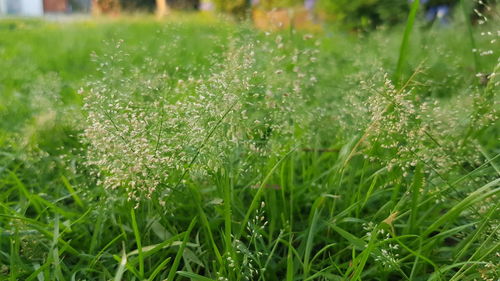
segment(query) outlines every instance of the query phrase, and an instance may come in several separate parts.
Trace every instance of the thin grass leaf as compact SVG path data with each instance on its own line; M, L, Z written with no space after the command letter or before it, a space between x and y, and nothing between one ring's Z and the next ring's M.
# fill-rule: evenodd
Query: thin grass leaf
M500 179L496 179L473 192L457 204L447 212L441 216L422 233L422 237L426 237L433 231L444 224L453 221L455 217L459 215L462 211L474 204L491 196L493 196L500 191L500 187L497 186L500 182Z
M301 278L306 278L309 276L309 272L312 266L312 263L310 263L310 257L313 245L314 236L315 234L320 212L317 207L316 205L316 207L312 209L313 215L311 222L308 232L305 249L304 252L303 261L304 265L303 272L303 277Z
M169 257L163 261L155 268L153 272L150 276L148 280L151 281L155 280L156 277L166 265L171 259L171 257Z
M366 245L366 242L363 240L355 236L341 228L335 225L331 224L329 224L329 226L344 238L350 242L355 249L360 250L364 250Z
M167 278L167 281L173 281L176 273L181 259L183 255L184 249L189 239L189 236L196 223L198 217L194 217L189 226L186 232L185 232L183 241L179 248Z
M258 203L264 191L264 187L267 183L271 176L280 164L294 151L299 147L297 146L288 151L283 157L282 156L279 160L270 170L266 175L259 186L256 193L253 198L251 203L249 207L241 224L240 229L239 235L236 237L241 237L244 231L252 213L258 206Z
M409 51L410 39L415 19L419 8L420 0L413 0L405 28L401 45L399 52L399 55L396 68L393 79L395 82L395 84L399 84L403 73L403 67L406 62L408 55Z
M411 211L408 223L409 227L409 233L415 233L416 227L416 223L418 215L418 207L419 197L424 181L423 167L420 163L415 170L411 187Z
M127 259L127 258L124 247L122 250L122 256L118 267L116 273L114 277L114 281L121 281L124 273L126 269Z
M293 251L292 240L292 236L290 236L288 243L287 260L286 277L286 281L293 281L294 279L294 270Z
M141 278L144 278L144 258L142 250L141 237L138 227L135 214L134 208L131 208L130 214L131 216L131 221L134 233L134 235L138 251L139 263L139 273Z
M63 175L61 175L61 179L64 185L67 189L69 193L74 200L76 204L82 208L84 208L84 204L71 184L67 178Z
M212 279L196 274L191 272L181 271L177 271L177 274L184 277L189 278L192 280L197 281L214 281L216 280Z

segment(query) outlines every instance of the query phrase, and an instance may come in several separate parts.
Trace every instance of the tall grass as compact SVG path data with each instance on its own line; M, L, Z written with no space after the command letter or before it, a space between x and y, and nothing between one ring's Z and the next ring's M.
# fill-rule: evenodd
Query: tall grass
M448 28L422 29L417 18L418 1L414 1L403 35L400 28L376 31L363 38L350 34L308 34L297 31L267 34L244 25L198 20L169 23L143 19L61 24L19 20L0 21L0 68L9 70L0 73L0 276L4 280L440 280L495 280L498 276L498 152L497 75L489 75L487 84L476 83L476 70L464 38L468 27L458 21ZM475 48L492 48L489 36L479 36ZM484 59L480 67L497 72L498 62ZM472 33L489 32L487 25L469 26Z

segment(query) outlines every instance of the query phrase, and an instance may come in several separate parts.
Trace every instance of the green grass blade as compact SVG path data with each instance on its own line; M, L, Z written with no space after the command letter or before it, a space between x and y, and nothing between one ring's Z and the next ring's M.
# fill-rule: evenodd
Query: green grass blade
M134 208L131 208L130 215L131 213L131 221L134 233L134 235L138 251L139 263L139 273L141 278L144 278L144 259L142 249L141 238L137 223L136 217L135 213Z
M100 240L101 236L101 229L103 224L106 219L105 213L101 211L102 212L97 212L98 216L94 223L93 228L92 235L88 252L90 253L94 253L97 246Z
M450 222L464 210L469 207L473 204L485 199L491 196L493 196L500 191L500 187L497 186L500 182L500 179L496 179L473 192L457 204L447 212L441 216L422 233L422 237L426 237L433 231L444 224Z
M184 277L189 278L192 280L197 281L215 281L214 279L208 278L191 272L181 271L177 271L177 274Z
M95 256L90 263L89 267L92 268L97 262L106 250L110 247L117 241L124 236L122 235L124 234L119 234L104 246Z
M204 227L205 231L217 260L220 266L221 265L223 261L219 250L215 242L213 233L212 232L211 227L206 214L202 207L202 204L198 190L194 187L192 186L188 186L189 190L190 190L192 195L192 199L194 200L196 208L198 211L203 228Z
M54 268L55 277L60 281L64 281L65 279L62 273L60 257L58 245L58 240L60 236L59 225L59 217L56 213L56 215L54 219L54 223L53 238L51 247L49 255L52 257L52 264Z
M198 217L194 217L189 226L187 231L185 232L183 241L179 248L167 278L167 281L173 281L179 265L181 259L183 255L184 249L189 239L189 236L196 223Z
M373 229L371 233L371 237L366 247L352 262L353 266L348 269L343 277L350 280L360 280L362 274L364 270L369 257L375 249L376 245L376 239L379 228L379 225Z
M82 208L84 208L84 204L69 181L64 175L61 175L61 179L64 185L67 189L69 193L72 197L76 203L76 204Z
M223 184L224 186L224 222L224 236L226 252L229 253L230 256L234 258L233 252L232 241L232 228L231 230L232 222L232 214L231 205L232 201L231 199L232 187L230 183L228 181L230 180L225 180Z
M467 29L467 34L469 38L471 49L471 53L473 54L474 68L476 74L480 71L480 62L475 40L473 32L472 25L470 18L470 11L472 11L472 7L468 5L470 5L474 5L473 1L469 1L461 0L460 4L464 18ZM472 50L476 50L477 51L472 51ZM468 4L466 2L470 3Z
M500 243L495 240L498 234L498 230L500 227L500 225L496 225L496 226L493 230L483 242L470 257L467 262L470 263L481 253L484 253L480 258L479 256L479 261L484 260L484 258L488 256L493 253L497 252L500 247ZM467 266L464 264L454 275L449 281L463 280L466 273L474 268L474 266Z
M330 227L333 229L344 238L350 242L357 250L361 250L365 249L366 243L364 240L355 236L341 228L335 225L330 224Z
M42 272L47 269L51 266L51 263L49 262L47 262L45 263L39 267L28 276L25 280L26 281L31 281L36 279L34 278L38 278L39 281L42 278L39 276L43 276ZM47 260L50 261L50 259Z
M25 185L14 172L10 171L10 175L11 177L14 181L20 192L21 195L22 193L29 202L30 202L33 207L37 212L39 215L42 211L42 208L37 199L39 198L34 194L30 193Z
M241 224L240 229L240 231L238 237L242 237L241 236L245 230L247 224L253 211L258 207L258 203L264 191L264 187L274 172L281 163L297 149L297 147L294 147L286 154L282 157L277 162L270 170L266 175L259 186L258 190L254 196L250 205Z
M403 66L406 62L408 55L409 51L410 39L414 24L415 20L419 8L420 0L414 0L411 6L403 36L402 42L400 47L396 70L395 71L393 80L396 85L399 85L402 77Z
M413 180L411 187L411 211L408 224L409 226L409 233L415 233L417 217L418 217L418 207L419 197L421 190L423 186L424 179L423 168L420 163L416 168L414 173Z
M116 281L121 281L122 279L122 277L126 269L127 259L127 258L124 247L122 250L122 255L121 260L117 269L115 276L113 280Z
M156 277L166 265L171 259L170 257L163 261L155 268L153 272L150 276L148 280L150 281L154 281Z
M290 236L288 243L287 261L286 276L286 281L293 281L294 279L294 264L293 253L292 236Z
M312 265L310 262L310 257L313 246L314 235L316 232L317 225L320 211L319 212L318 208L314 208L313 212L314 212L308 232L306 243L303 260L304 267L303 268L304 273L302 278L306 279L309 275L309 272Z
M483 232L483 231L488 225L488 223L492 217L496 214L500 206L500 202L493 206L487 214L482 218L482 222L472 235L462 241L464 243L460 243L457 248L461 250L457 253L457 254L454 261L456 263L464 256L467 251L480 236Z

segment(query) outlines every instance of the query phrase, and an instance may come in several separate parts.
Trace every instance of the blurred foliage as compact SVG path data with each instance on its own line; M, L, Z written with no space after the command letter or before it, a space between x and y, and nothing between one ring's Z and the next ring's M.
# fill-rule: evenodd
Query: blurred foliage
M257 7L260 8L267 10L272 10L270 9L277 8L290 7L302 5L305 2L302 0L262 0L258 2Z
M245 12L250 6L250 0L214 0L215 7L216 7L218 11L230 13L236 15L243 15Z
M156 5L155 0L120 0L120 5L123 9L127 10L136 11L138 10L153 11Z
M323 12L327 19L337 21L345 24L351 27L361 27L363 28L376 26L383 23L388 24L393 24L402 21L406 19L409 5L407 1L399 0L318 0L318 10Z
M261 0L257 1L247 0L211 0L217 10L224 13L228 13L237 16L242 17L252 8L256 8L260 10L270 10L278 8L303 7L307 1L315 7L316 12L328 21L341 24L349 28L360 29L369 29L381 25L393 25L402 22L406 19L410 5L413 0L308 0ZM96 0L104 6L109 6L108 2L112 3L118 1L122 9L129 10L135 10L154 11L156 3L155 0ZM424 13L430 8L445 5L452 7L460 3L460 0L420 0L421 8ZM201 0L166 0L170 7L174 9L198 9ZM482 5L477 5L477 0L473 0L478 9L481 11ZM495 0L485 1L483 3L489 3L496 2Z
M283 8L292 7L296 6L303 5L304 1L302 0L261 0L254 2L250 0L212 0L216 7L218 11L225 12L237 15L241 15L248 11L252 6L259 9L270 10L276 8Z
M167 0L167 2L170 8L177 9L187 10L198 9L200 2L199 0Z

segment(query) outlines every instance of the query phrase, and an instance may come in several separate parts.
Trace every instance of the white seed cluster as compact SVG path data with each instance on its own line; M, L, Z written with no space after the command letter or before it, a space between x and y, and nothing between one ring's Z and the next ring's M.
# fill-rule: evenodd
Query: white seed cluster
M128 56L120 51L121 41L113 50L113 54L100 57L96 56L102 77L93 79L83 92L87 117L83 138L88 145L87 165L92 167L100 185L112 190L126 190L128 200L139 202L143 199L150 199L157 195L162 204L187 168L191 175L201 174L218 169L236 154L241 167L280 152L292 142L299 141L304 135L301 131L315 115L305 109L316 81L313 72L313 57L317 51L313 48L298 48L278 35L274 43L264 42L254 39L232 40L223 61L214 63L209 73L198 77L189 76L185 79L176 79L174 74L163 71L154 60L147 59L141 68L127 69L126 60ZM253 160L245 163L244 158Z
M427 172L443 173L459 168L462 163L470 163L470 165L479 165L483 162L474 139L464 139L465 135L493 126L498 118L495 101L478 89L472 89L467 93L459 93L454 100L443 102L424 97L417 89L411 85L397 89L382 69L370 77L356 78L361 80L358 87L353 89L345 99L351 106L346 106L340 111L345 113L339 121L347 132L352 132L352 127L359 128L357 134L364 135L363 144L365 157L373 161L379 161L385 164L389 170L398 169L405 175L412 171L418 163L424 164ZM497 87L493 83L490 87Z
M253 280L264 273L266 269L262 261L265 260L264 251L261 247L265 244L262 234L267 226L268 222L265 217L265 210L264 212L265 204L263 200L256 212L255 217L251 219L246 229L247 233L245 236L245 242L238 239L233 239L233 246L240 262L238 267L241 271L241 274L244 280ZM234 261L228 258L230 261L229 266L234 268Z
M376 239L383 243L379 243L380 247L375 253L374 260L379 263L381 267L385 270L390 270L399 268L399 244L389 242L391 238L391 234L383 229L378 229L375 233ZM363 224L363 229L366 233L364 238L368 243L372 238L372 234L376 226L372 221Z

